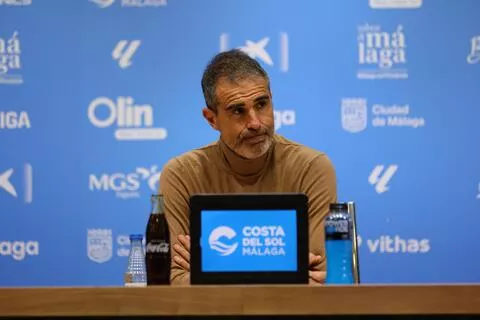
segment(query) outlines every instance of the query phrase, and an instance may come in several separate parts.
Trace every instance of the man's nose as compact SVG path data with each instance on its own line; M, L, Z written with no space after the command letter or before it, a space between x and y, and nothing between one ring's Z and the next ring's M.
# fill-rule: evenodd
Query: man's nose
M247 121L247 127L248 129L257 130L261 128L261 123L257 114L255 110L253 109L251 109L248 114Z

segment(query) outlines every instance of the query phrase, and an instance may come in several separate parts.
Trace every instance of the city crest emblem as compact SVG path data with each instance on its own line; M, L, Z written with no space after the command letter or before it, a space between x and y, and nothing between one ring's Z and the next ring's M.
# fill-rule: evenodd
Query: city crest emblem
M353 133L357 133L364 130L367 125L367 104L366 99L358 98L347 98L342 100L341 109L342 125L343 129L349 132Z
M106 262L111 259L112 255L112 233L111 229L88 229L87 238L87 254L89 259L93 261L98 263L102 263Z

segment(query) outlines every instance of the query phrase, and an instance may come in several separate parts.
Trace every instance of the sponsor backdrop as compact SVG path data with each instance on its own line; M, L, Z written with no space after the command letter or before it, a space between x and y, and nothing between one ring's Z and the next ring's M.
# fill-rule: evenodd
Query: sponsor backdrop
M200 83L202 72L208 60L219 51L240 47L261 63L271 76L277 133L329 154L337 171L339 200L357 202L361 272L364 283L451 282L480 282L480 257L478 253L480 214L479 84L480 80L480 2L476 0L363 0L298 1L264 0L231 1L141 0L0 0L0 269L0 286L51 285L120 285L127 263L130 233L143 233L150 210L149 195L157 190L162 167L172 157L214 141L218 137L201 116L203 100Z

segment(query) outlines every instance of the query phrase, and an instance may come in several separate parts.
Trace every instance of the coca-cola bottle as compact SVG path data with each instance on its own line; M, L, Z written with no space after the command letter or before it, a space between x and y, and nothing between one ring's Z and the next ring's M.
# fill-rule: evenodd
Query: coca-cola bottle
M156 194L151 196L151 212L146 229L146 253L145 253L147 277L147 285L164 285L170 283L170 266L171 268L170 243L168 225L165 216L163 195L158 195Z

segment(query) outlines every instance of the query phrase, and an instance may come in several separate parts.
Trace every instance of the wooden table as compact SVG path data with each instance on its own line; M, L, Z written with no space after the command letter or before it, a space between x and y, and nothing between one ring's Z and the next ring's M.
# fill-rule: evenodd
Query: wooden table
M163 286L140 288L110 287L61 287L39 288L0 288L0 316L64 316L73 316L77 317L96 316L122 317L133 316L211 316L215 315L234 316L257 316L261 315L282 316L288 315L296 319L300 315L337 317L369 315L426 316L438 319L438 315L470 315L480 315L480 285L395 285L325 286L271 285L269 286L189 286L175 287Z

